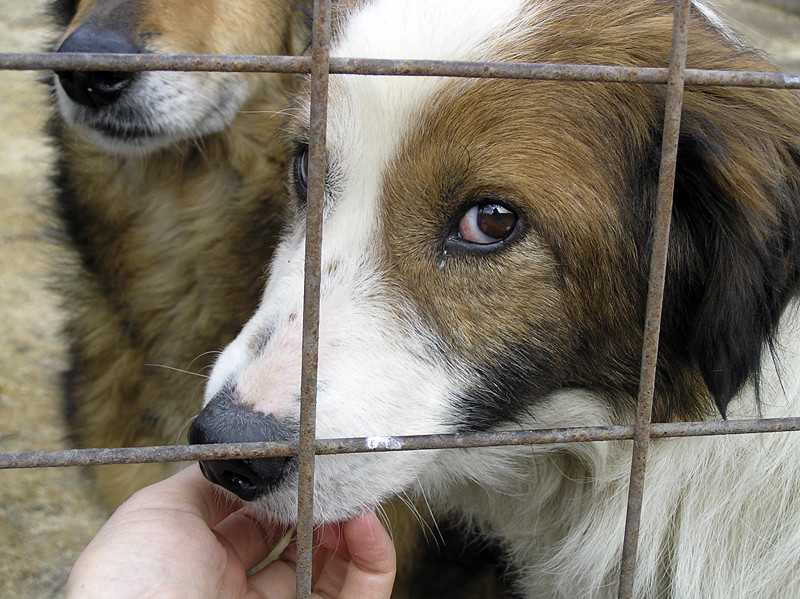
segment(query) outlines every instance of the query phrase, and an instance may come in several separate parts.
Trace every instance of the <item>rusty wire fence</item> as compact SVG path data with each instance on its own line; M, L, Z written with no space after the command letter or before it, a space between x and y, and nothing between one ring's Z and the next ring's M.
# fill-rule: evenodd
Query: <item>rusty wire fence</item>
M136 72L144 70L311 74L312 88L305 287L301 389L301 430L298 442L234 443L188 446L85 449L54 451L0 452L0 469L53 467L297 456L300 467L297 538L298 552L297 597L311 596L312 515L315 456L331 454L628 440L633 440L629 495L618 591L619 598L632 597L648 442L657 438L800 431L800 417L687 423L651 423L651 418L677 151L684 85L702 85L800 89L800 74L686 69L690 0L676 0L669 68L527 63L487 63L419 60L392 60L330 57L331 13L330 0L317 0L314 4L312 48L311 57L256 56L0 53L0 70L91 70ZM315 439L315 415L322 219L328 79L329 74L451 77L661 84L667 87L663 140L636 418L634 425L457 434L445 434L398 437L396 444L375 446L369 438Z

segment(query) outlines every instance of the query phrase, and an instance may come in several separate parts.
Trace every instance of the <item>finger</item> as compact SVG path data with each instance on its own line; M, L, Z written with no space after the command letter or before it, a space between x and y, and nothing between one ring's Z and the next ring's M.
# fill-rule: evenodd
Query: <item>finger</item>
M396 558L394 546L389 535L381 523L373 512L368 511L343 524L343 532L346 544L351 556L352 561L362 570L379 574L393 573L396 568Z
M259 597L266 597L270 599L282 599L286 597L295 598L297 575L297 551L296 540L293 539L277 560L250 577L248 581L249 588ZM325 586L334 590L325 597L338 597L339 590L342 586L347 567L347 562L321 546L315 546L312 558L312 568L314 575L312 582L313 589L318 590L319 584L318 579L326 578ZM318 594L314 592L313 597L318 598Z
M354 519L345 523L342 530L351 558L344 586L340 594L340 599L383 599L390 597L396 572L396 559L394 546L387 532L373 512L365 512Z
M343 530L344 523L326 524L321 526L315 530L315 541L317 545L329 550L343 559L350 561L350 554L344 537Z
M222 492L220 488L209 482L200 472L199 465L195 463L169 478L139 492L120 508L131 512L140 508L174 510L200 517L210 527L214 527L225 518L242 507L243 503L232 495Z
M326 596L337 596L344 585L351 557L343 532L344 523L326 524L315 530L315 542L317 549L314 554L314 570L313 587L316 593Z
M241 510L230 515L217 525L213 530L220 542L229 546L243 566L245 571L252 569L265 559L286 533L286 528L276 523L260 519Z
M295 555L291 547L278 559L248 578L248 598L271 599L294 599L296 592L296 574Z
M341 525L341 538L334 530L325 533L323 542L331 550L336 552L328 564L315 589L319 593L325 596L337 596L341 599L385 599L389 597L393 586L396 569L396 560L394 547L388 534L372 512L366 512Z

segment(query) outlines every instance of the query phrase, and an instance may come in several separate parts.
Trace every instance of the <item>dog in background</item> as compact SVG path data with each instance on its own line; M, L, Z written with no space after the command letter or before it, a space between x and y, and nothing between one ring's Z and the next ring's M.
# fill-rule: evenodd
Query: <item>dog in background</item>
M60 284L68 312L67 334L71 347L71 366L66 382L68 424L79 448L177 444L202 401L202 382L216 350L232 339L257 305L260 284L284 212L284 159L278 133L283 121L277 117L295 80L291 75L163 72L60 72L52 80L58 108L50 125L59 155L56 179L57 205L69 242L76 251L77 268L68 268ZM308 22L299 4L288 0L218 2L175 0L56 0L51 7L64 29L58 52L298 54L309 40ZM114 507L136 490L169 474L174 465L128 465L93 468L104 499Z
M326 203L322 254L317 435L322 438L371 437L376 441L400 435L623 424L634 421L665 99L665 85L395 77L331 76L328 114ZM685 91L653 417L661 422L800 415L799 283L800 279L800 101L797 91L689 86ZM317 522L339 521L400 494L417 492L444 513L457 514L502 544L524 597L612 597L616 595L630 466L630 441L319 456L315 476L314 516ZM635 597L800 597L800 435L788 433L656 440L651 444L634 592ZM674 3L657 0L438 0L366 0L345 18L332 46L333 56L667 66L669 58ZM206 406L189 429L191 442L286 440L297 435L309 101L303 89L290 124L292 216L274 255L261 305L239 336L217 359L206 390ZM285 522L296 520L296 458L202 463L206 477ZM774 67L724 29L705 2L692 4L688 62L690 68L773 72Z
M68 313L67 336L71 346L71 368L66 378L67 418L73 441L79 447L166 445L182 442L189 422L202 406L202 384L215 353L231 341L257 307L265 272L285 209L286 154L280 129L297 76L269 74L134 72L57 72L52 85L57 104L50 127L59 155L56 178L57 208L75 261L64 268L60 286ZM175 53L299 55L310 42L310 5L300 0L216 1L156 0L56 0L51 7L63 31L58 52ZM396 597L419 597L430 591L444 597L495 597L500 595L492 557L464 544L463 533L443 527L439 533L449 544L440 551L425 544L420 525L402 503L384 508L402 562ZM171 463L94 467L91 471L108 506L114 507L139 488L168 476L176 467Z

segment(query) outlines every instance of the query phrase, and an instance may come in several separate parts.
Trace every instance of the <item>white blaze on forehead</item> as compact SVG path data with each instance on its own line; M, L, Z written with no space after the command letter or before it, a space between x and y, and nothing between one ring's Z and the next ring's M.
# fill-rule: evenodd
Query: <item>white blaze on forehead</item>
M334 75L330 81L328 124L328 155L333 169L342 175L341 183L346 196L358 202L361 222L367 227L375 221L375 212L383 173L412 127L416 125L426 104L450 80L446 78ZM498 37L513 29L525 4L524 0L508 0L471 2L460 0L377 0L360 6L348 20L332 49L332 56L389 59L481 60L491 56L491 47Z
M428 59L468 60L481 51L479 46L492 42L497 36L512 27L527 2L522 0L465 1L461 0L374 0L361 5L348 19L332 50L334 56L377 58Z

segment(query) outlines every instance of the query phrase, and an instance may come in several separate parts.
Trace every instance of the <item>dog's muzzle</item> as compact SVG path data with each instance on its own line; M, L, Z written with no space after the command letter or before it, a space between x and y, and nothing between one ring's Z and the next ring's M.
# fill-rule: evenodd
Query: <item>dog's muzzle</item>
M237 404L232 398L232 393L226 389L217 394L198 415L189 429L188 439L191 444L262 442L281 442L297 438L299 428L296 422L280 421L273 416L257 412L251 406ZM276 457L266 458L200 461L200 468L207 479L235 494L245 501L253 501L278 485L297 462L295 458Z

